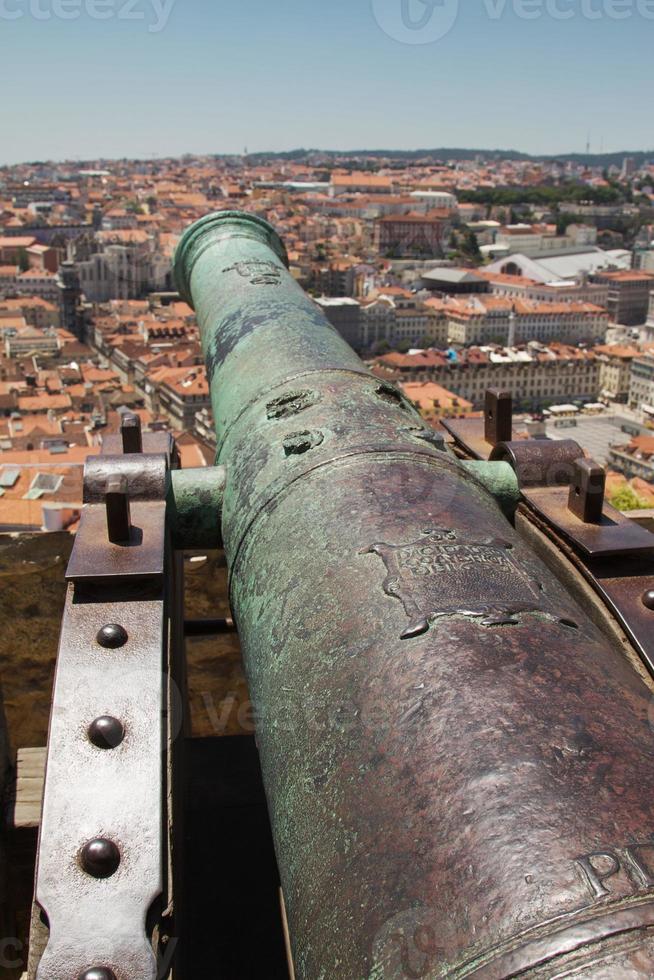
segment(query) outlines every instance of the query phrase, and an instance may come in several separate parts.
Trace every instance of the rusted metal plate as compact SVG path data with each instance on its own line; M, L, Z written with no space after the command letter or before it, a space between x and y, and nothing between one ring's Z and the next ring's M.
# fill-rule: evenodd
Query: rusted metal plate
M485 432L485 422L483 418L477 419L442 419L441 424L453 437L456 443L471 457L482 460L488 460L494 448L494 444L486 440Z
M605 558L592 558L581 556L568 539L561 536L553 524L547 522L525 504L520 509L522 526L527 519L529 525L552 541L560 563L570 562L571 569L566 569L566 575L574 574L574 570L594 590L598 597L618 623L650 674L654 675L654 557L612 556Z
M164 599L115 602L85 601L71 584L68 591L59 651L52 713L35 897L48 916L51 936L37 973L38 980L70 980L95 967L113 970L117 978L151 980L157 977L156 959L144 928L147 912L162 888L162 830L161 807L163 776L162 714L164 707ZM118 849L119 865L108 877L96 877L83 869L84 846L96 839L108 840ZM124 728L124 738L114 749L97 748L89 738L89 727L102 715L118 719ZM121 625L128 638L118 649L99 644L97 634L108 622Z
M654 614L652 603L651 591L654 587L654 559L646 562L623 561L617 568L615 562L595 563L590 571L594 585L601 596L620 621L623 627L654 676Z
M66 574L68 581L83 581L113 582L125 579L161 579L164 573L165 517L166 503L158 501L138 501L131 504L131 529L130 540L125 543L113 543L109 541L107 530L107 512L104 504L89 504L84 507Z
M597 523L585 523L569 509L569 489L565 487L533 487L522 491L524 500L541 516L586 556L595 557L645 554L654 556L654 535L631 521L609 504L605 504L601 520Z

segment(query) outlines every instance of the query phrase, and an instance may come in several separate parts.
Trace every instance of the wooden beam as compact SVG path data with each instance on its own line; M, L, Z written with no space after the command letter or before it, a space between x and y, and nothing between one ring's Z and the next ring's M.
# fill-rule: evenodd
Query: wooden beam
M18 749L13 781L8 786L6 821L10 829L38 828L40 822L46 759L46 747Z

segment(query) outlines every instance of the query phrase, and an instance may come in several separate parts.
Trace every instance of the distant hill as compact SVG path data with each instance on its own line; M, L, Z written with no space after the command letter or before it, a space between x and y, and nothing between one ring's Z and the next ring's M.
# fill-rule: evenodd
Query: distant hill
M587 166L603 168L613 166L621 166L625 157L632 157L637 167L649 160L654 160L654 149L649 151L623 151L611 153L593 154L578 153L543 155L532 155L513 150L502 150L447 148L404 150L392 150L388 149L343 151L308 149L303 148L282 152L276 152L249 154L247 160L255 164L266 160L277 159L291 161L299 161L317 157L322 159L363 161L368 160L385 159L407 161L428 160L432 162L463 161L474 160L478 157L486 161L500 160L575 163Z

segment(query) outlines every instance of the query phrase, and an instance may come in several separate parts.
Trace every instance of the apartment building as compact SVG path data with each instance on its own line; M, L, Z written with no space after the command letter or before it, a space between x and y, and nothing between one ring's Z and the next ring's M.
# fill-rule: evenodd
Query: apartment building
M404 343L419 347L426 341L437 346L447 346L448 324L443 311L430 300L423 302L407 291L397 288L384 291L374 300L362 301L360 307L360 336L358 350L370 350L382 341L392 346Z
M596 273L593 281L608 285L607 309L612 320L616 323L628 326L642 326L647 320L651 292L654 287L654 274L638 271L625 270L601 272Z
M356 293L355 285L356 279L356 265L351 262L345 260L334 262L316 269L313 274L311 285L315 290L328 297L354 297Z
M597 241L597 229L589 225L570 225L564 235L557 235L555 226L543 225L516 224L502 227L498 230L495 239L494 245L505 248L510 252L519 252L527 256L534 254L581 248L595 245Z
M618 344L610 344L595 347L595 353L599 362L599 376L600 398L607 400L625 403L629 397L632 364L635 359L640 357L641 353L637 348Z
M425 214L409 213L397 216L391 215L380 218L375 222L374 244L380 255L400 257L441 257L446 247L452 225L452 211L445 209L438 209Z
M205 367L201 366L188 368L164 368L151 374L151 381L157 385L159 410L167 416L173 428L190 430L194 428L197 413L204 409L210 409L210 399Z
M334 172L331 177L330 186L330 194L334 195L359 194L391 194L394 189L394 183L392 177L372 173L355 171L350 173Z
M645 353L633 360L631 366L628 402L631 409L638 410L644 409L646 412L649 407L654 413L654 355L650 353Z
M491 295L477 295L468 297L452 298L443 301L442 307L449 324L448 339L450 343L466 346L490 343L505 343L509 346L534 341L545 343L560 341L564 343L604 340L608 324L608 315L603 309L592 304L571 301L563 303L545 302L523 298L515 298Z
M360 303L356 300L348 297L322 297L315 300L332 325L354 349L360 349L361 333L360 325L361 317Z
M18 272L10 286L4 290L6 295L14 297L23 296L36 296L54 304L58 303L60 290L57 275L45 269L30 268L22 272Z
M598 396L600 363L594 352L560 344L543 345L531 344L523 348L505 348L497 346L474 347L458 352L431 349L407 354L394 352L380 356L370 363L378 376L401 382L433 382L471 403L475 410L483 408L485 393L488 387L500 387L512 391L517 409L532 411L560 401L596 401Z
M42 329L60 326L60 313L58 308L53 304L39 297L17 297L0 301L0 317L7 315L20 315L24 317L27 324Z
M122 243L114 242L98 245L96 251L84 258L75 262L80 288L88 301L101 303L116 299L137 299L153 291L171 288L171 259L159 251L154 240L138 233L123 232L123 236L134 235L136 240Z
M622 473L629 478L640 478L654 484L654 436L636 436L629 442L622 445L611 447L608 454L608 464L611 469Z
M590 281L587 275L583 274L577 279L568 280L564 279L543 283L524 277L489 271L485 269L474 270L478 277L487 282L490 292L496 295L521 297L541 302L582 302L606 309L608 300L608 285Z
M37 352L44 354L52 354L58 352L61 346L61 342L56 330L52 329L43 330L32 326L27 326L6 337L5 344L6 356L10 358L22 357Z
M21 256L26 253L27 249L37 244L37 239L33 236L2 236L0 239L0 265L17 265Z
M425 420L432 422L444 418L455 418L460 417L472 411L472 404L459 396L432 382L407 382L400 385L408 399L413 403Z
M641 335L645 342L650 343L654 342L654 290L650 295L648 314L648 317L644 328L641 332Z

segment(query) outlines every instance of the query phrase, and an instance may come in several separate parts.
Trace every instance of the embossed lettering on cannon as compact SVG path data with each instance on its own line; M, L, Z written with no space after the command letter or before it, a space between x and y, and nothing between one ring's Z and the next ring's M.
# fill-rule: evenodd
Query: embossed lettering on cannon
M261 261L252 260L236 262L233 266L222 269L223 273L227 273L235 271L242 277L248 279L252 285L279 285L281 281L282 269L272 261Z
M592 898L597 899L604 898L611 893L610 880L623 872L635 892L651 890L654 886L654 838L640 843L631 843L627 846L596 851L575 859L575 866L582 880L587 887Z
M383 586L387 594L401 600L411 623L402 634L402 640L426 633L432 621L440 617L455 614L478 618L484 626L514 624L516 614L540 609L542 604L539 584L529 580L512 559L510 553L511 545L504 540L491 538L470 541L457 531L443 528L425 529L419 539L405 544L393 545L385 543L374 543L366 553L376 553L384 560L388 573Z

